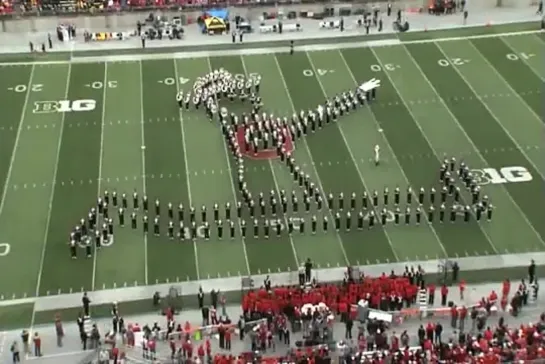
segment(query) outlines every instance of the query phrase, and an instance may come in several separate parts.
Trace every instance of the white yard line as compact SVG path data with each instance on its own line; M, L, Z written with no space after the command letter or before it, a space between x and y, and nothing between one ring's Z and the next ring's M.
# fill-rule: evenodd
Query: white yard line
M313 169L316 176L316 181L319 187L324 202L327 201L327 196L324 189L322 184L321 179L316 168L314 159L305 137L301 138L301 139L311 160L311 164ZM278 72L282 81L284 88L292 109L292 112L297 112L292 98L280 65L275 54L274 57ZM338 232L335 232L337 239L338 243L344 258L347 265L351 264L345 249L344 244L340 235ZM333 223L335 219L330 209L326 207L332 222Z
M441 158L435 149L433 145L420 125L417 118L414 114L405 100L402 93L387 72L383 72L396 91L405 106L406 109L414 120L414 122L422 135L427 142L430 148L436 156L438 162L440 162ZM414 59L408 50L405 50L409 57L416 65L422 76L426 81L451 116L456 122L476 151L480 156L480 152L472 142L465 132L452 112L435 89L430 81ZM499 254L498 251L491 238L478 222L477 225L489 242L495 254ZM382 67L385 67L382 61L372 48L371 50L374 56Z
M439 95L436 89L432 86L431 82L423 72L418 64L407 49L407 52L430 86L434 91L458 125L460 129L464 134L473 147L478 153L482 160L487 161L482 155L479 150L467 134L462 126L443 100ZM518 149L541 176L545 181L545 177L539 170L524 151L523 149L503 126L495 115L484 101L478 96L477 96L482 105L486 108L500 126L506 133L514 143ZM545 246L545 242L529 220L518 204L511 195L505 186L504 187L505 191L514 205L527 223L542 243ZM457 68L456 66L452 66L453 68L472 91L473 93L477 92L464 76ZM439 45L437 45L438 48L442 53L448 59L447 55ZM513 90L515 94L517 93Z
M51 214L53 205L55 190L55 183L57 176L61 148L64 128L65 117L66 113L63 113L61 117L61 122L57 148L56 158L53 176L53 182L51 186L50 196L48 210L48 215L46 221L40 262L36 287L35 296L39 297L42 274L44 266L47 243L51 219ZM68 99L69 90L71 74L71 66L69 63L68 68L65 89L65 99ZM33 328L36 313L35 308L33 308L31 319L30 327Z
M340 132L344 143L348 151L362 183L369 196L372 196L372 191L368 188L361 171L359 167L356 159L350 147L343 130L338 123L334 123ZM390 237L386 229L382 228L384 232L396 261L400 261L394 246ZM305 52L313 71L314 75L319 75L310 55L306 52ZM324 97L328 98L328 95L319 77L315 76Z
M189 176L187 152L185 136L184 127L183 115L182 108L179 108L179 117L183 147L186 178L187 182L188 198L190 206L193 206L192 202L191 191L190 178ZM197 245L196 240L193 240L193 245L195 257L197 280L200 280L200 271L198 253ZM177 93L180 89L179 80L180 80L178 70L177 63L176 59L173 59L175 75L176 79L176 92L171 96L175 97Z
M277 196L280 196L280 190L278 180L271 160L269 160L269 165L272 175L276 190ZM288 235L294 256L294 257L297 267L299 267L301 262L300 261L294 241L292 236ZM245 75L249 75L249 73L246 68L246 66L244 60L242 56L240 56L241 62L242 65L245 73ZM286 215L282 213L284 220L285 226L288 226L288 219ZM287 93L287 88L286 91Z
M143 79L142 63L143 62L139 61L140 92L141 104L140 112L141 116L140 122L141 126L141 156L142 168L141 166L142 175L145 176L146 174L146 162L145 139L144 116L144 99L143 90L144 86ZM148 243L147 234L143 233L144 245L144 264L145 284L148 285L149 279L148 256ZM146 188L146 178L142 178L142 193L145 197L147 195Z
M500 39L509 49L513 51L513 53L517 56L519 60L527 66L537 77L543 81L545 81L545 77L544 77L537 72L528 62L526 58L521 54L524 52L520 52L508 43L504 38L505 37L500 37ZM476 47L471 41L470 43L476 48Z
M411 186L411 184L394 151L391 145L386 137L383 132L383 141L387 146L390 151L391 155L393 156L394 160L402 174L407 184ZM445 257L448 257L448 254L444 246L435 229L432 224L428 224L440 247L443 252ZM355 77L342 52L339 49L338 51L345 66L354 82L356 86L358 86L358 82ZM366 103L366 107L368 108L372 115L376 125L380 130L380 125L373 110L371 108L369 103ZM413 186L413 190L416 191L415 188L420 186Z
M104 150L104 127L106 111L106 102L107 86L108 62L104 62L104 66L103 93L101 122L100 150L99 165L98 173L97 194L97 199L101 196L102 178L102 173ZM93 253L92 283L91 288L93 292L95 290L96 278L96 272L98 255L98 251L95 244L92 245L94 246Z
M543 126L543 122L538 114L532 109L515 89L511 85L504 77L496 68L477 47L471 42L468 42L485 62L493 71L497 76L509 89L515 97L519 99L523 104L533 115L538 123L538 125ZM543 79L538 73L534 72L535 75L543 81ZM445 53L438 44L438 46L441 50L444 55ZM533 71L531 67L525 63L528 68ZM523 62L524 63L523 57L519 57ZM511 136L507 130L505 131ZM452 67L456 68L455 66Z
M9 188L10 181L15 159L16 153L18 146L22 129L22 127L25 117L28 105L28 101L30 96L32 85L32 80L34 75L35 67L33 64L29 77L29 80L27 85L27 89L20 118L16 136L11 156L7 174L1 200L0 201L0 217L2 213L5 205L7 192Z

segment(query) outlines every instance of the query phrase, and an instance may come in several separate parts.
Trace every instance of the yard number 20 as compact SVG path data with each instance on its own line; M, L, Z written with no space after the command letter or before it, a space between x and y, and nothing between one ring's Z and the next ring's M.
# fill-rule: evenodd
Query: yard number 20
M462 65L466 63L467 62L460 58L453 58L449 60L446 59L442 59L438 60L438 64L443 67L447 67L451 65L458 66Z

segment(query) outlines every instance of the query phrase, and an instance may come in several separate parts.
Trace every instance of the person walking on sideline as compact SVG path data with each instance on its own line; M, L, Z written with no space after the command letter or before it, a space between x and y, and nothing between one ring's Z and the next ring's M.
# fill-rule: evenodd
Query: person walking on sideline
M35 332L33 340L34 344L34 354L36 357L40 357L42 356L41 347L41 338L38 333L39 332Z
M63 342L64 332L62 322L60 318L60 315L57 314L55 318L55 328L56 332L57 344L58 347L62 347L63 346Z
M14 341L11 346L10 350L12 354L12 359L14 364L19 363L20 361L20 354L18 346L17 341Z

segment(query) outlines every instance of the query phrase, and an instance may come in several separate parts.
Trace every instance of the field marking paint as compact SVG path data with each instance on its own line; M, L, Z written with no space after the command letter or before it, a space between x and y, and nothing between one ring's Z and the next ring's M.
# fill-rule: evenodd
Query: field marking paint
M14 162L20 139L23 124L25 117L31 92L30 90L32 83L33 75L34 77L35 66L33 65L30 72L27 90L24 100L16 136L10 159L10 163L6 177L4 188L2 193L2 197L0 201L0 217L4 209L9 183L13 169Z
M539 126L543 127L543 122L541 118L528 104L517 92L505 78L497 69L488 59L473 43L474 42L469 42L471 47L475 50L478 54L492 70L496 75L507 87L522 103L530 112L534 117L538 123ZM543 78L538 74L527 64L525 62L523 57L518 57L537 77L543 81ZM511 136L511 135L505 127L504 129L507 133L515 142L518 147L519 145ZM545 180L545 175L538 171ZM439 45L437 47L441 49ZM518 148L522 151L522 148ZM508 46L507 43L503 42ZM495 119L499 122L497 118ZM504 126L500 123L502 127ZM513 50L512 48L508 48Z
M394 88L400 99L402 100L405 107L413 119L417 127L427 142L430 148L434 153L438 162L441 163L441 158L419 123L416 117L405 100L402 94L395 83L393 81L389 74L385 72L385 76L387 77ZM447 107L443 100L437 91L436 91L431 82L423 72L412 55L404 45L405 54L406 52L409 58L415 63L417 68L428 84L435 93L440 101L457 123L461 129L461 125L458 122L451 110ZM482 226L478 224L479 228L483 233L493 250L495 254L499 254L498 250L487 233ZM382 64L381 60L373 49L371 47L371 51L379 63ZM474 148L476 148L469 137L468 137ZM462 132L465 134L465 131L462 127ZM479 153L478 149L475 150ZM464 201L466 200L464 197ZM443 53L446 56L447 55Z
M232 170L230 160L229 154L229 149L225 139L222 134L222 141L224 148L224 155L226 159L228 171L230 174ZM247 251L246 241L245 237L241 237L242 242L245 261L248 274L251 275L251 270L249 261L249 257ZM229 175L228 178L230 182L235 204L238 204L238 198L236 192L235 186L231 175ZM211 63L208 57L208 69L213 72ZM217 98L215 98L216 106L218 106L218 112L220 112L218 103ZM240 229L240 218L238 224ZM244 63L243 64L244 67Z
M344 143L348 151L359 176L361 182L364 188L367 192L370 197L373 193L367 186L360 168L347 140L343 130L338 124L339 123L334 123L337 127L340 133ZM384 232L389 244L395 259L399 262L400 260L395 249L391 239L386 229L383 226L381 227ZM315 77L325 98L328 98L328 95L319 77ZM305 52L310 65L316 74L316 68L313 61L308 52Z
M138 54L139 49L135 48L135 54L107 56L102 55L96 56L77 56L73 57L69 60L53 61L19 62L0 62L0 67L6 66L37 65L47 65L71 63L92 63L115 62L132 62L142 60L181 59L236 55L255 55L281 53L286 53L290 51L290 47L273 47L267 48L256 48L212 51L193 51L172 53ZM531 30L529 31L507 32L503 33L491 34L472 35L460 37L448 37L442 38L401 41L392 34L392 39L387 39L371 41L361 41L334 43L337 39L331 38L331 43L303 45L296 48L301 51L315 51L334 50L346 48L377 47L384 47L408 44L416 44L442 42L500 37L517 36L531 34L539 34L544 32L541 30ZM437 29L429 31L431 32L440 30L444 31L449 29ZM452 30L460 29L453 27ZM79 51L74 51L75 55Z
M142 175L145 176L146 174L146 162L145 139L144 114L144 94L143 87L144 89L142 63L143 62L139 61L140 92L141 102L140 101L141 106L140 108L141 118L140 120L141 124L141 153L142 171ZM144 269L145 279L145 284L148 285L149 279L148 256L148 243L147 234L144 234L144 261L145 265ZM144 196L147 196L146 189L146 179L142 177L142 192Z
M188 166L187 149L186 145L185 136L182 107L178 109L179 117L180 129L182 138L184 155L185 170L187 183L188 197L190 206L193 206L192 201L191 187L190 182ZM200 271L198 254L198 250L196 240L193 240L193 244L195 257L196 270L197 280L200 280ZM179 81L180 79L176 59L173 59L175 75L176 77L176 92L171 96L175 96L181 90Z
M517 148L524 156L531 165L536 169L537 173L539 173L543 180L545 180L545 176L542 174L523 149L512 136L509 131L505 129L503 125L489 107L483 100L479 98L479 100L481 103L487 110L513 142ZM526 215L522 210L518 204L511 195L505 186L502 187L506 189L507 194L513 203L517 208L519 212L536 235L542 243L545 246L545 241L541 237L541 236L530 221ZM476 90L473 87L461 72L456 67L453 68L461 78L468 86L474 94ZM475 149L476 149L479 155L486 161L476 146L461 126L456 118L455 119L459 126ZM446 57L446 54L442 48L438 44L437 47ZM454 116L448 107L447 108L453 117ZM417 63L417 66L420 70L422 74L422 71ZM445 106L446 108L446 104L442 101ZM417 62L412 58L415 63ZM431 85L430 81L427 82ZM427 79L425 75L423 76ZM435 88L431 87L435 90Z
M382 133L384 143L386 144L393 158L399 169L404 177L406 183L409 187L411 184L403 168L400 163L398 158L384 133ZM428 224L440 247L443 252L445 257L448 257L448 254L444 245L442 241L438 235L433 225L434 224ZM339 49L338 51L341 58L348 72L353 80L355 85L357 86L358 82L346 60L343 53ZM380 124L377 119L376 116L369 103L366 103L365 105L371 113L376 124L379 129L381 128ZM420 186L413 186L413 192L415 193L416 189ZM342 129L340 125L338 129ZM358 172L360 172L359 169L358 167ZM377 61L379 61L377 57Z
M102 177L102 173L104 150L104 127L106 112L106 106L107 86L108 62L104 62L104 85L103 89L102 102L101 129L100 142L99 165L98 171L97 198L101 197ZM96 281L96 273L98 254L98 250L95 243L93 244L93 258L92 277L91 288L94 292Z
M55 191L55 185L54 181L56 181L61 149L65 118L66 113L63 113L61 117L60 133L57 148L56 162L54 167L53 182L51 186L50 196L48 210L48 216L47 216L43 242L41 256L35 294L38 298L41 282L42 274L45 262L45 257L50 225ZM72 65L68 64L67 78L65 88L65 98L67 100L69 93ZM30 325L30 330L31 332L34 325L36 311L36 307L34 307L32 313Z
M543 81L545 81L545 77L541 75L532 67L528 61L527 56L530 56L528 55L524 56L524 52L520 52L513 46L508 42L506 41L504 37L500 37L500 39L507 47L508 48L513 51L513 53L517 56L519 60L527 66L537 77Z
M324 202L327 201L327 196L324 189L319 175L316 166L315 162L306 138L302 138L303 143L311 160L312 167L316 176L316 181L321 192L322 197ZM279 62L275 54L274 56L275 62L286 93L291 106L292 112L296 112L295 105L292 98ZM347 265L350 265L350 261L347 254L341 237L339 233L335 231L336 236L344 258ZM335 220L333 214L328 207L328 214L331 219L332 224Z
M269 160L269 165L275 186L275 191L276 189L277 196L280 196L280 190L278 180L271 160ZM297 267L300 267L300 262L296 247L295 246L294 240L290 233L288 234L295 261ZM242 56L240 56L242 66L246 75L250 75L246 68L244 60ZM284 222L287 228L289 224L286 214L282 213ZM289 92L286 88L286 91L289 96Z

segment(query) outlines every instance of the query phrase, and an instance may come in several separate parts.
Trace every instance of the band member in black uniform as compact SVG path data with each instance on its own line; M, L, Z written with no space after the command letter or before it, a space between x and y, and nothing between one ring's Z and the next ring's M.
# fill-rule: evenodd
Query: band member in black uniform
M118 215L119 225L122 227L124 227L124 210L123 208L119 208L118 211Z
M277 219L276 222L275 226L276 232L277 237L281 236L282 230L282 224L280 219Z
M311 212L310 211L310 205L311 207L310 201L310 197L306 196L304 197L305 211L307 213Z
M353 192L351 195L350 206L351 210L354 210L356 207L356 193Z
M368 217L369 223L369 228L373 228L375 224L375 213L372 209L369 213Z
M217 223L217 231L218 239L221 240L223 236L223 222L222 220L218 220Z
M179 221L183 221L184 219L184 207L182 203L181 202L178 206L178 219Z
M160 234L160 228L159 221L159 217L155 217L154 222L154 234L155 236L159 236Z
M285 214L287 213L288 203L288 201L286 197L284 196L281 197L282 212Z
M373 202L373 206L376 207L378 206L378 193L375 189L375 191L373 191L372 198Z
M148 198L147 196L143 196L142 201L143 208L144 212L148 212L149 203L148 202Z
M398 187L396 187L394 191L394 201L395 205L399 205L400 203L400 188Z
M264 222L264 235L266 239L268 239L270 235L270 223L268 219L265 219Z
M237 201L237 208L236 206L237 214L237 218L241 219L242 209L242 203L239 201Z
M362 195L362 207L365 209L369 208L368 207L368 195L366 191L364 191Z
M114 207L117 207L118 205L118 196L116 191L113 191L112 194L112 203Z
M338 203L339 209L340 210L342 211L344 208L344 194L341 192L339 195L338 199Z
M213 217L214 221L218 221L219 219L219 207L217 203L214 203L213 208ZM204 206L203 207L204 209Z
M460 202L460 189L457 185L454 189L454 201L458 203Z
M416 224L419 225L421 221L422 213L420 206L419 206L417 207L416 208L415 212L416 220Z
M433 223L434 217L434 212L435 210L433 206L430 206L428 210L428 221L429 223Z
M209 240L210 238L210 226L208 222L206 220L203 224L203 232L205 240Z
M288 220L288 234L290 235L292 234L294 230L294 226L293 219L291 216Z
M127 209L128 207L127 198L125 193L123 193L121 197L122 207L122 208Z
M419 191L418 200L419 204L422 205L424 204L425 192L424 188L422 186Z
M195 222L196 215L196 211L194 207L192 205L190 208L190 222Z
M225 217L227 220L231 220L231 206L229 202L228 201L225 205Z
M331 192L328 196L328 207L331 211L333 209L334 205L334 198L332 193Z
M254 219L253 222L254 238L258 238L259 234L259 223L257 219Z
M91 241L90 239L85 239L85 244L86 254L87 258L91 258L92 254Z
M173 211L173 207L172 203L169 202L167 205L168 217L171 221L174 217Z
M450 215L450 222L453 223L456 221L457 209L457 205L453 205L451 208Z
M387 222L388 212L384 207L381 212L381 221L382 225L386 225Z
M71 258L73 259L77 259L77 248L76 241L72 239L69 243Z
M388 205L389 201L389 191L387 187L385 187L383 193L383 203L386 207Z
M442 182L444 181L446 172L447 172L447 168L446 164L442 164L440 168L440 181Z
M339 212L335 213L335 228L338 232L340 229L340 222L341 218L339 213L337 213Z
M412 202L413 192L411 187L409 186L407 189L407 197L406 195L407 200L407 204L410 205Z
M464 208L464 220L465 222L469 222L470 218L471 211L471 207L468 205L467 204Z
M143 231L144 233L148 233L149 229L149 225L148 218L145 214L145 216L143 216Z
M441 203L446 203L447 196L448 190L446 186L443 186L441 189Z
M185 239L185 227L184 222L182 219L179 223L178 236L181 241L184 241Z
M346 216L346 224L345 229L346 227L346 231L350 231L351 227L351 215L349 211L347 211Z
M266 201L262 200L260 202L260 211L261 217L264 217L266 213L266 207L265 202Z
M103 209L102 213L103 217L107 219L108 217L109 219L109 212L108 205L105 201L103 204Z
M320 211L322 210L323 206L323 201L322 197L318 194L315 194L316 198L317 210Z
M157 198L155 201L155 214L156 216L160 216L160 202Z
M107 224L104 223L102 227L102 242L106 242L109 241L108 228Z
M492 220L492 216L494 207L491 203L489 203L486 208L487 210L487 220L490 222Z
M292 200L292 209L294 213L297 213L299 211L298 206L298 201L297 197L293 197Z
M174 238L174 224L172 220L170 220L168 224L168 235L169 239L173 240Z
M441 203L443 204L440 205L439 218L440 223L442 223L444 222L445 212L446 209L445 204Z
M453 156L450 160L449 165L450 163L450 172L454 172L456 168L456 160Z
M207 221L207 213L206 206L204 205L202 205L201 210L201 220L202 222Z
M453 178L452 177L451 182L448 188L449 190L449 195L453 195L455 191L456 186L455 183L455 179Z
M138 194L137 192L133 192L133 209L138 209L139 207L139 201Z
M246 236L246 222L245 220L241 220L240 223L241 234L242 238L245 238Z
M194 242L197 238L197 226L195 221L194 221L192 222L191 223L191 238ZM209 226L207 221L205 225Z
M410 207L407 207L405 211L405 223L406 225L410 224L410 222L411 212Z
M429 194L430 202L433 205L435 202L435 196L436 192L435 188L432 187L430 190L430 196Z
M327 216L324 216L322 222L322 228L324 232L327 232L328 230L329 224Z
M358 230L362 230L364 225L364 219L365 217L363 212L361 211L359 211L357 217L357 226Z
M109 205L110 203L110 196L108 191L106 189L104 192L104 202Z
M398 206L397 205L394 211L394 221L396 225L398 225L400 221L401 210L400 210Z
M484 208L480 202L478 202L475 207L475 216L477 221L480 221L481 217L482 217L482 213L484 209Z
M480 195L480 188L481 187L477 186L472 190L472 203L473 205L478 203Z
M108 219L108 228L109 234L113 236L114 231L112 230L114 230L113 219Z
M100 250L101 246L101 236L100 231L96 230L95 233L94 237L95 241L95 248L96 250Z
M300 219L299 222L299 232L302 234L304 234L305 228L305 221L304 219Z

